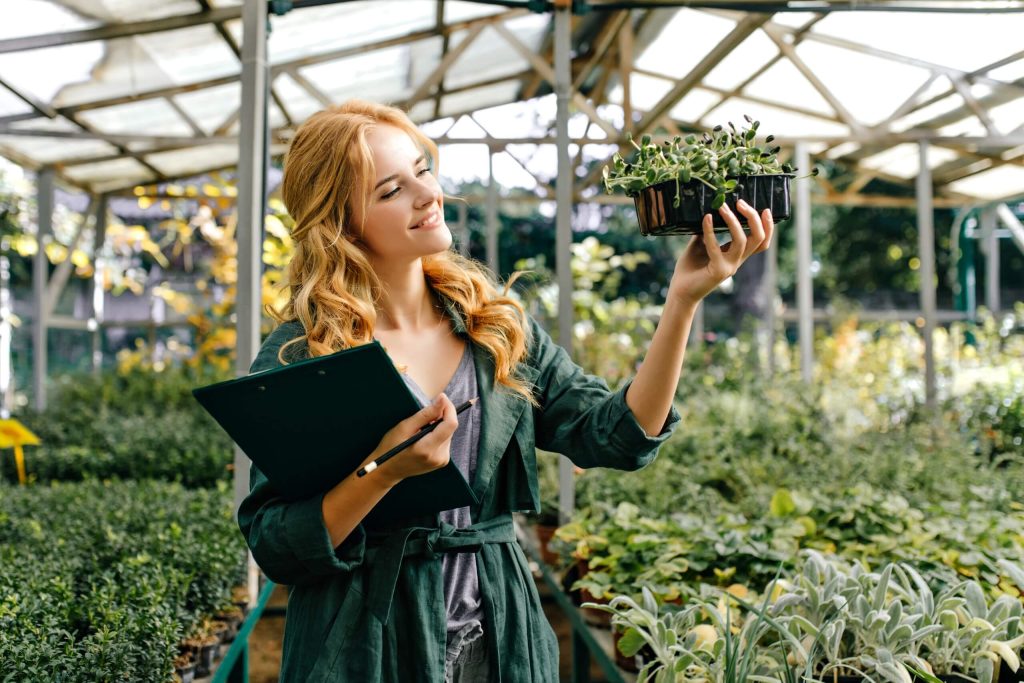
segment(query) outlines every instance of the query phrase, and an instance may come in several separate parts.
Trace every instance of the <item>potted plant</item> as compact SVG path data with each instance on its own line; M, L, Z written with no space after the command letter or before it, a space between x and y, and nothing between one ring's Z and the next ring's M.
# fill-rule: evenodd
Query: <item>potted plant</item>
M780 147L770 146L775 137L769 135L762 143L757 140L758 122L747 116L748 127L738 129L730 122L727 128L718 125L710 132L675 137L658 146L649 135L643 135L639 144L628 136L636 151L631 163L615 153L610 164L604 168L604 185L609 194L619 188L633 198L642 235L700 234L703 215L710 213L716 230L727 230L727 225L717 211L725 203L736 213L736 200L741 199L756 210L770 209L775 223L790 217L789 183L796 169L777 160Z

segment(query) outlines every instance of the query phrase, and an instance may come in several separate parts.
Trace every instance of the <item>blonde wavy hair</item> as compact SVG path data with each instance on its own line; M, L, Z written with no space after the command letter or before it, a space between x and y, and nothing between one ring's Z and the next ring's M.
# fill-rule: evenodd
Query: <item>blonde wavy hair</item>
M359 216L365 216L371 201L376 174L366 134L373 126L387 124L405 131L429 156L436 173L438 148L399 108L360 100L350 100L314 114L298 128L286 156L282 185L283 200L294 221L295 250L281 287L289 290L289 300L279 311L269 304L264 308L277 323L299 321L307 334L284 343L277 358L286 365L285 350L305 339L310 358L372 342L377 316L375 305L381 299L382 285L361 245L362 225L355 225L353 208L359 201ZM527 353L530 327L523 305L509 295L509 288L524 271L514 272L499 294L496 280L483 265L450 249L421 259L428 287L452 301L462 313L469 337L495 359L494 387L504 386L537 407L531 385L512 373Z

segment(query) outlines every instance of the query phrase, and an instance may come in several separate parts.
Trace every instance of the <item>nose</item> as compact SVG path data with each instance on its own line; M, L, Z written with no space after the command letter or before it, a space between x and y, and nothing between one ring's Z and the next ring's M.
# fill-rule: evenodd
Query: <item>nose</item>
M422 209L439 200L441 193L440 187L436 179L433 174L428 172L422 176L418 183L417 204L417 208Z

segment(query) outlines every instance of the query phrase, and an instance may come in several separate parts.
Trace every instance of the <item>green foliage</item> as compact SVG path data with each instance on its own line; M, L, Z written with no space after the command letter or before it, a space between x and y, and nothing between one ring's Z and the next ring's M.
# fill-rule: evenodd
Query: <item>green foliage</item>
M159 372L139 367L116 373L69 375L58 379L47 410L41 414L31 412L19 417L41 438L42 446L26 447L26 467L28 475L38 481L79 480L90 478L157 479L181 482L189 486L210 486L230 478L229 465L234 457L231 440L190 394L192 389L224 378L207 370L200 371L187 367L172 366ZM5 480L13 482L15 475L13 458L5 457L0 461L0 472Z
M170 680L180 641L198 628L201 620L229 603L231 588L244 577L245 547L234 523L228 489L188 490L176 484L156 482L88 482L28 487L0 486L0 611L0 655L6 680L70 681L124 680L160 683Z

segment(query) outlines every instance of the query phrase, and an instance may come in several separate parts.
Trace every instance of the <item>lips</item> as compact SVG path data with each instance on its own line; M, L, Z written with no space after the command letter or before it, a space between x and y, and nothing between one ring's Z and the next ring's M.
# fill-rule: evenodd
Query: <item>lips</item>
M442 216L439 209L434 209L421 221L410 228L413 230L422 228L429 229L438 226L441 222Z

